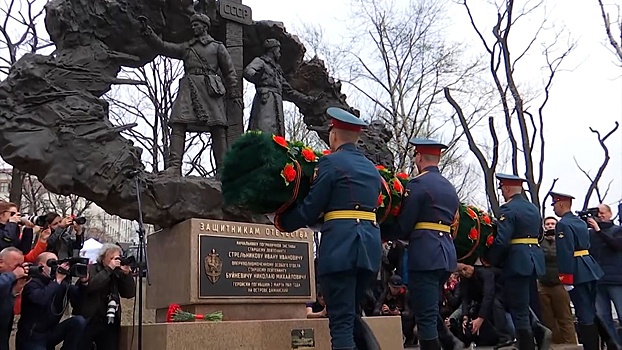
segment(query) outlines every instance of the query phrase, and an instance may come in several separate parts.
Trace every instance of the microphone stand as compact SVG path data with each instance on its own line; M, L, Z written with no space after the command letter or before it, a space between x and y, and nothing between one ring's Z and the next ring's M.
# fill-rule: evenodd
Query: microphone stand
M126 173L126 177L135 179L134 185L136 193L136 198L138 209L138 227L137 232L139 237L138 246L138 323L138 339L137 350L143 350L142 344L143 340L142 336L143 326L143 272L144 272L147 277L147 283L149 283L148 270L148 259L146 254L145 239L145 234L142 210L142 203L141 196L142 182L138 171L130 171ZM143 270L143 257L145 262L147 262L147 271Z

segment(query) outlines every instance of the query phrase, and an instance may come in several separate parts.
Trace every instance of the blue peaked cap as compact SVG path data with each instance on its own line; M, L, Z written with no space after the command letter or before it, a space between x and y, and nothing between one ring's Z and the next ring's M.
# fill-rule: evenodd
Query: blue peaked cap
M576 198L571 195L569 195L551 191L552 192L549 192L550 196L551 194L552 200L551 206L552 206L557 202L565 200L571 200Z
M367 127L369 124L356 116L343 109L335 107L329 107L326 112L333 119L338 122L356 127ZM333 125L338 128L338 125ZM334 123L337 124L339 123Z
M525 182L526 180L516 175L510 174L504 174L500 173L495 175L498 180L503 180L518 181Z
M415 146L424 146L437 148L441 149L445 149L449 147L433 139L419 138L416 137L409 140L409 143Z

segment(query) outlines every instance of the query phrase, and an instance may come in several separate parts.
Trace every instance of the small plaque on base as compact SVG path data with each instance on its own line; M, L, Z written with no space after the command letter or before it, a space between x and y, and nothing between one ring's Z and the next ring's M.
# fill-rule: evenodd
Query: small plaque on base
M291 332L291 345L292 349L315 348L315 344L314 329L293 329Z

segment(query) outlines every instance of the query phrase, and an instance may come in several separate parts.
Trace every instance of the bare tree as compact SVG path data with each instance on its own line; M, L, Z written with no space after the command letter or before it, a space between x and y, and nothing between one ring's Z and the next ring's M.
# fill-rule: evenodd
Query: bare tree
M457 142L463 134L461 125L454 121L454 116L442 108L442 86L447 85L462 89L475 82L465 78L475 75L480 69L477 59L469 64L462 64L460 45L445 43L442 31L447 27L441 22L446 14L442 1L428 0L403 2L389 1L356 0L351 23L350 37L333 44L326 38L321 27L304 24L299 31L299 36L308 49L308 56L320 57L334 76L347 83L354 93L348 96L349 102L363 112L363 118L382 121L394 135L388 146L396 156L395 168L413 175L416 171L411 155L409 140L414 137L432 137L451 140L449 149L443 156L441 170L454 184L465 201L470 200L475 189L477 176L464 161L464 152L459 149ZM490 93L483 93L480 89L473 99L480 109L492 102Z
M614 127L603 137L600 132L590 127L590 131L595 134L600 145L604 152L604 159L595 176L591 176L588 171L584 170L578 163L575 158L575 163L581 172L587 177L590 182L590 185L584 199L582 210L586 210L588 208L589 202L595 191L599 203L603 203L610 189L611 184L613 183L613 178L608 184L603 193L598 185L610 160L609 149L605 143L608 138L618 130L619 126L619 122L617 120Z
M124 69L121 75L125 78L142 81L145 85L127 86L117 86L106 96L111 105L111 118L113 122L119 125L134 123L139 126L124 131L125 136L137 143L144 150L143 159L153 173L165 169L168 165L170 138L169 120L178 90L178 81L184 73L181 61L159 56L147 65L134 69ZM213 173L214 165L213 161L210 157L208 166L204 166L200 155L210 154L204 151L211 149L211 140L208 133L192 133L187 139L184 153L185 175L195 173L201 176L208 176Z
M24 53L34 53L53 45L47 38L47 34L44 30L40 32L38 26L42 17L46 1L38 0L3 0L0 9L0 78L4 75L8 75L9 69ZM9 200L16 203L20 203L22 195L22 185L25 174L13 167L12 172Z
M622 17L620 14L620 5L617 5L617 12L618 10L617 20L613 24L610 20L610 16L609 13L605 11L605 6L602 0L598 0L599 6L601 11L601 15L603 20L608 41L612 49L616 55L622 66ZM615 30L618 33L614 33Z
M303 116L293 104L288 103L284 105L285 125L285 131L287 139L291 140L300 141L306 144L316 150L323 150L327 148L327 145L317 135L317 133L309 129L303 120Z
M42 215L48 212L54 212L64 217L69 215L82 216L88 216L88 209L92 206L93 202L78 196L74 195L63 196L48 192L35 176L27 174L24 179L23 186L23 195L21 205L21 211L33 215Z
M544 1L526 3L518 9L514 0L503 1L497 7L497 14L492 31L492 38L485 36L475 19L467 0L461 0L470 20L472 27L479 38L489 60L489 73L501 104L501 122L492 116L488 116L487 125L489 137L492 142L491 152L485 152L466 117L465 111L452 95L455 90L450 87L444 87L445 97L455 110L463 127L470 150L475 156L485 176L486 193L492 210L498 216L499 204L496 194L494 175L500 163L500 147L507 137L511 154L511 169L514 174L523 173L528 185L528 196L532 203L540 207L539 191L543 180L545 140L544 133L544 111L549 99L554 78L563 62L576 45L572 42L559 51L560 32L556 33L552 41L544 42L540 37L547 24L547 19L542 20L537 26L530 25L534 32L526 47L519 51L511 51L510 33L518 21L523 20L538 10L543 9ZM528 98L528 92L521 88L519 82L520 76L517 72L517 65L537 44L541 44L547 74L544 80L539 102Z

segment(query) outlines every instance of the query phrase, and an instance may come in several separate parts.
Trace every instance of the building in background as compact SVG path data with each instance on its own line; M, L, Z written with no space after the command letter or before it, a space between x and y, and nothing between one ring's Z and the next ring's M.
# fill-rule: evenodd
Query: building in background
M25 214L34 215L40 215L50 212L56 212L62 215L70 215L83 216L88 220L85 225L87 237L96 239L101 242L138 242L137 226L137 222L119 217L108 213L94 203L78 196L64 196L53 194L45 189L35 176L28 176L24 179L22 200L20 211ZM0 168L0 200L8 200L11 180L11 168ZM152 225L145 224L146 235L151 233L155 230Z

